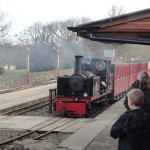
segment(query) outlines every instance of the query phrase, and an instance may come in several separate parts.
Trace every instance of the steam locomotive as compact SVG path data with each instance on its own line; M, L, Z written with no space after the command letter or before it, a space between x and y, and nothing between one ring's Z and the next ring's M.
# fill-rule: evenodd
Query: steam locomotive
M119 99L124 96L126 92L133 82L137 79L137 75L140 71L144 70L145 71L149 71L148 68L148 62L134 62L127 64L126 62L125 64L119 63L113 63L112 64L110 60L105 60L94 58L84 58L83 60L83 56L75 56L75 63L74 74L70 76L61 76L57 78L57 93L54 100L53 101L53 107L56 115L77 116L82 116L80 117L86 116L92 113L93 111L94 105L100 102L105 101L115 101Z

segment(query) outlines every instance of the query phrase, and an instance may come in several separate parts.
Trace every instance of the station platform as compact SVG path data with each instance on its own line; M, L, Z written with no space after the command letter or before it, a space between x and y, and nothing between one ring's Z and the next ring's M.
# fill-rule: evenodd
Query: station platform
M95 118L94 119L94 120L90 122L85 126L73 134L68 138L61 143L60 142L60 146L68 148L72 150L116 150L117 148L117 141L119 140L116 140L110 137L110 130L112 125L118 118L122 113L126 111L125 107L123 105L123 100L124 100L123 98L117 102L108 109Z
M35 100L48 97L49 95L49 89L57 88L56 87L56 83L49 83L49 84L36 87L26 89L18 91L2 94L0 94L0 113L3 110L19 105Z

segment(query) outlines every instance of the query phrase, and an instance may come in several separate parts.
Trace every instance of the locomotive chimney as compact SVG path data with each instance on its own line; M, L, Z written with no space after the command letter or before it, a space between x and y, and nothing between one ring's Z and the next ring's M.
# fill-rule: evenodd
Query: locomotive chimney
M75 66L74 73L77 74L81 72L82 68L82 60L83 56L75 56Z

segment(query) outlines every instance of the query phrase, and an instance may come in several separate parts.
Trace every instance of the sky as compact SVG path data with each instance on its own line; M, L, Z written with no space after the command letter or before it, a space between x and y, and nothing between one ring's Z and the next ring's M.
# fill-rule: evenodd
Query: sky
M44 23L57 21L58 20L64 20L70 18L78 17L79 18L85 17L89 17L93 20L99 20L107 17L108 16L108 12L111 8L114 5L118 7L122 7L126 14L127 13L136 11L148 8L150 8L150 0L0 0L0 11L6 13L9 19L12 23L10 34L12 35L20 32L32 25L36 22L40 21Z

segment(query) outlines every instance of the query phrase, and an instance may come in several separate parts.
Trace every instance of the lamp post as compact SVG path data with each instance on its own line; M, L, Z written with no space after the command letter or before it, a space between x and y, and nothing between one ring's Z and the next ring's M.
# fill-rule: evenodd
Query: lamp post
M57 78L60 74L60 61L59 50L57 48L57 68L56 72Z
M26 50L27 48L27 66L26 79L26 84L29 85L30 83L30 66L29 65L30 61L29 50L29 46L27 46Z

